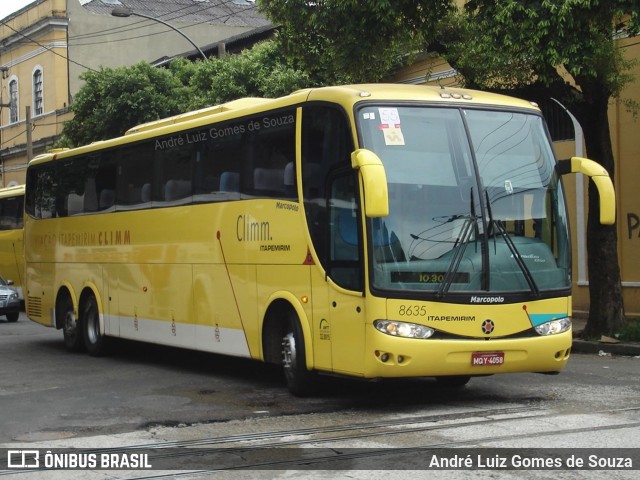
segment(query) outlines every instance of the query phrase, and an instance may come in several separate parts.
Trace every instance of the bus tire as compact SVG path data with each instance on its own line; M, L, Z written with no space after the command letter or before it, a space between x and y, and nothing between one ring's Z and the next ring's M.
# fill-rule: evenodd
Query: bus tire
M103 335L100 330L100 317L96 299L94 295L90 295L82 302L82 311L81 316L84 334L84 344L87 351L91 356L102 356L108 353L108 338Z
M17 322L19 318L19 313L15 312L11 313L6 314L7 321L10 322Z
M69 295L64 295L59 301L56 308L56 317L61 319L61 326L63 333L64 343L67 350L73 352L78 352L83 350L84 346L82 331L82 324L80 319L76 317L73 306L73 303Z
M456 389L457 388L461 388L465 386L470 380L471 376L442 376L440 377L436 377L437 382L442 386L446 388Z
M297 317L290 312L287 331L282 340L282 361L285 379L288 388L291 394L300 397L304 397L314 393L315 379L315 374L307 369L306 365L304 341L300 326Z

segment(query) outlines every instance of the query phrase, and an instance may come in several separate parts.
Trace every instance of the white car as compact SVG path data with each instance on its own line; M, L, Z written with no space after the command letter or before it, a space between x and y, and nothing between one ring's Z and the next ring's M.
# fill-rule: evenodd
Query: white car
M18 320L20 311L21 303L17 291L10 285L14 285L12 280L6 280L0 276L0 315L5 315L9 322L15 322Z

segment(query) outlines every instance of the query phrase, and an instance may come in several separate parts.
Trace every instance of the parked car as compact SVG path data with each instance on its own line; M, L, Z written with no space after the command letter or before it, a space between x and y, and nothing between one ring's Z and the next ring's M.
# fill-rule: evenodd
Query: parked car
M20 311L21 303L17 291L12 286L14 281L10 280L6 280L0 276L0 315L5 315L9 322L15 322L18 320Z

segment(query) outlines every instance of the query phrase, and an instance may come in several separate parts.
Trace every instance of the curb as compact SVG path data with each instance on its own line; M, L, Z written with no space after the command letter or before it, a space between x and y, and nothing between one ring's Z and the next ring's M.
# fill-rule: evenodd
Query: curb
M640 356L640 343L619 343L617 344L603 343L595 341L588 341L574 338L572 345L572 353L586 353L597 354L601 352L608 353L613 355L630 356L637 357L635 356Z

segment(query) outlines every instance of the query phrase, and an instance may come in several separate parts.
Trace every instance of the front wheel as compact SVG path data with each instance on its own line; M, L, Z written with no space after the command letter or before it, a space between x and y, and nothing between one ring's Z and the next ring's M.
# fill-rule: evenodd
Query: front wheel
M108 353L108 339L100 332L100 318L96 298L92 295L87 298L82 307L82 321L84 328L84 344L88 353L93 356L101 356Z
M289 321L289 328L282 341L282 360L285 378L289 391L296 396L303 397L314 393L316 384L315 379L316 375L306 368L304 341L298 321L297 317L291 313Z
M19 318L19 313L15 312L11 313L6 314L7 321L10 322L17 322Z

